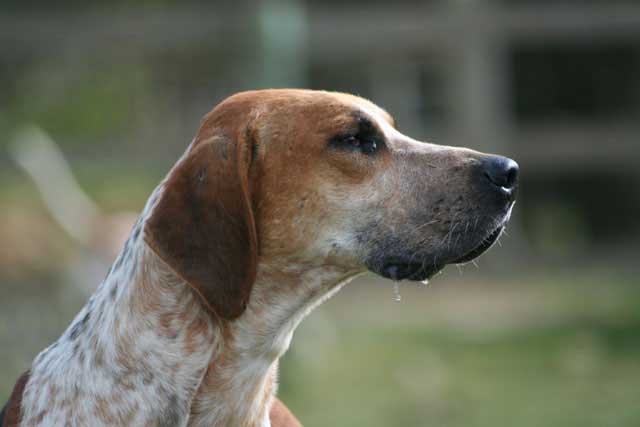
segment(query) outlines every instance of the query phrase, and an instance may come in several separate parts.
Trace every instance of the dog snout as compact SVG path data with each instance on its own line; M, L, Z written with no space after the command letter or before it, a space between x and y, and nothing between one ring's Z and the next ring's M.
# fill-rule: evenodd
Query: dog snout
M517 163L513 160L503 156L491 155L483 159L481 167L484 175L487 179L492 187L505 195L510 200L514 199L518 183L519 167Z

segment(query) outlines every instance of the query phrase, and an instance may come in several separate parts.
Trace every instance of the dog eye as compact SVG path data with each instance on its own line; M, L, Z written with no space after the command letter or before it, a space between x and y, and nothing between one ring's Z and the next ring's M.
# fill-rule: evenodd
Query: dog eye
M377 144L375 140L370 138L362 138L358 136L351 135L345 137L342 141L343 144L357 149L366 154L370 154L374 153L377 149Z

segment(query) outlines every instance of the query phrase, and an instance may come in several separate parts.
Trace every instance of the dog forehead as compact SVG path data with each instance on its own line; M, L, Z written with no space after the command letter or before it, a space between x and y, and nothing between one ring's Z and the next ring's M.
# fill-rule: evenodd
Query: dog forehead
M253 114L257 116L269 116L268 112L281 112L293 114L304 113L310 119L330 118L351 112L361 112L370 117L373 121L382 122L388 126L395 127L395 122L388 112L374 103L364 98L347 93L300 89L267 89L241 92L231 96L220 103L218 107L240 106L246 110L253 110Z
M342 100L344 103L353 105L354 108L364 113L372 120L378 123L382 127L389 126L395 128L395 121L391 115L386 110L369 100L358 96L346 93L333 93L337 98Z

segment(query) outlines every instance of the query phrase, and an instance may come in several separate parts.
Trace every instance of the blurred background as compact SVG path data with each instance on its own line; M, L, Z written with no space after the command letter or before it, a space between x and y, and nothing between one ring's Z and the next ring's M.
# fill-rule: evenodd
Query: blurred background
M450 266L427 287L403 284L400 303L395 301L391 283L368 274L353 283L303 321L281 366L280 396L306 425L367 426L640 426L640 3L632 0L395 0L307 0L210 2L169 0L48 2L31 0L2 0L0 14L0 400L6 400L15 381L42 349L58 337L103 277L148 196L190 142L203 115L225 97L240 90L273 87L302 87L352 92L369 98L395 115L400 130L418 139L500 153L516 159L522 167L521 189L507 237L474 265Z

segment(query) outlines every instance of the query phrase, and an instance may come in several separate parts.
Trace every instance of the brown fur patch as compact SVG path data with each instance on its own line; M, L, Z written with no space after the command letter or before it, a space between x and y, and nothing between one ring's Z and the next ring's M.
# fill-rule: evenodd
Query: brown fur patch
M17 427L21 420L21 415L22 411L21 407L23 394L30 376L30 370L21 375L15 385L6 407L5 410L6 410L3 422L4 427Z
M225 112L223 107L218 115L210 115L203 125L190 152L169 177L163 194L146 226L146 241L156 254L193 288L202 298L204 303L212 312L225 319L237 318L244 310L255 278L257 253L256 233L251 205L249 200L247 147L245 141L237 138L238 129L216 128Z
M269 413L269 417L271 422L271 427L301 427L302 425L300 422L284 404L278 399L274 399L274 401L272 405Z
M201 316L199 316L192 322L187 327L185 339L184 349L187 354L193 354L196 350L198 343L198 339L207 333L209 326L207 320Z

